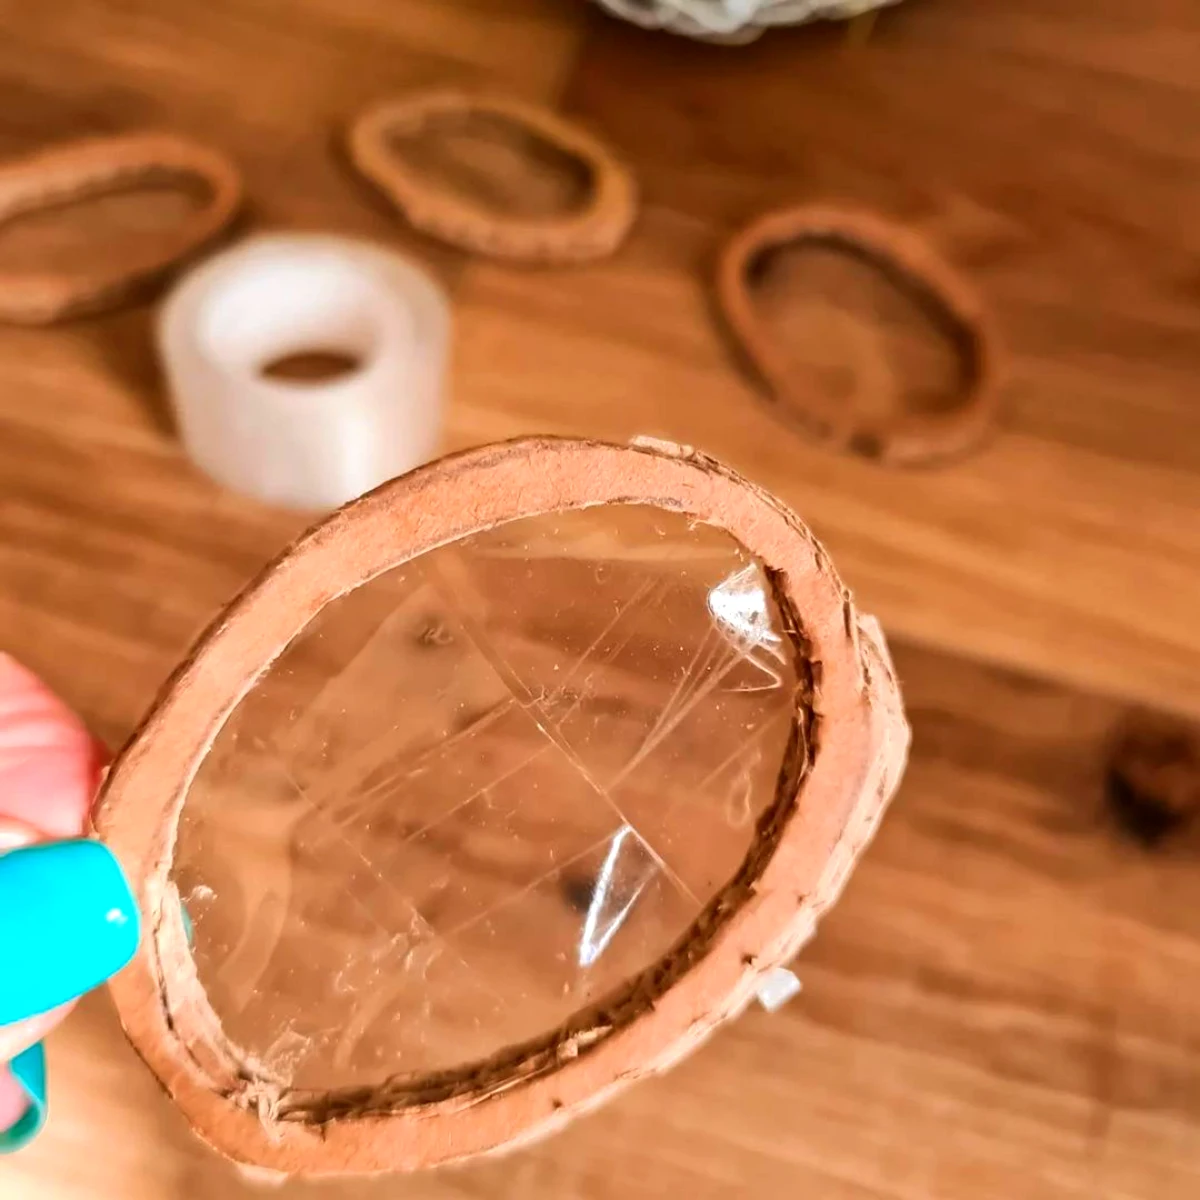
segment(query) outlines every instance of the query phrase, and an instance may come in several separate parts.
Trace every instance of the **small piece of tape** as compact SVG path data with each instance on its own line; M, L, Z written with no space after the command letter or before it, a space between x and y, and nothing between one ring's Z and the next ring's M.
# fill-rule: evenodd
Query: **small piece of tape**
M780 967L769 970L762 976L756 993L759 1002L768 1013L775 1013L802 990L802 984L797 975L787 968Z

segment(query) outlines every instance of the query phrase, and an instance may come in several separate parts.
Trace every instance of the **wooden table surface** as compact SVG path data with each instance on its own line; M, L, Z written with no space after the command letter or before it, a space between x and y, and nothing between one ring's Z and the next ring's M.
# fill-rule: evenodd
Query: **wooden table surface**
M915 729L914 759L898 800L844 899L799 965L805 993L778 1016L752 1011L680 1067L530 1151L417 1180L295 1187L309 1197L819 1197L823 1200L1131 1197L1185 1200L1200 1190L1200 832L1145 850L1118 833L1104 805L1105 745L1133 704L1200 716L1200 12L1183 1L914 0L882 16L864 41L832 28L774 33L748 49L705 47L623 26L574 0L66 0L44 5L2 0L0 17L0 155L87 133L167 126L223 145L245 168L255 229L320 229L380 238L422 257L454 295L456 328L447 446L530 432L663 435L718 453L795 505L825 540L861 603L890 630ZM221 492L187 465L170 428L151 342L150 305L48 331L0 330L0 641L44 675L117 745L209 615L304 523ZM1002 425L983 452L945 469L902 473L823 453L774 423L712 322L706 283L720 237L763 208L788 199L864 203L918 227L979 285L1003 327L1009 362ZM494 86L562 106L619 144L641 177L645 205L631 239L612 260L575 270L519 270L462 256L411 234L343 168L335 132L360 105L396 91L441 82ZM51 1040L51 1124L33 1148L0 1164L5 1200L135 1200L258 1194L194 1141L122 1038L105 995L96 995ZM0 268L39 244L33 227L0 230Z

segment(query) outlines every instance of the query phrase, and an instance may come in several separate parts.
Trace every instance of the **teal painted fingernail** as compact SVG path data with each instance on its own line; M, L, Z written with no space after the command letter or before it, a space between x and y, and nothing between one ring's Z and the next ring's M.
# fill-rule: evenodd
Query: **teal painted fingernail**
M139 911L119 865L106 846L91 840L68 840L23 847L0 855L0 1026L42 1013L95 987L126 964L135 952L139 935Z
M44 1047L38 1042L13 1059L9 1065L9 1070L28 1097L29 1106L21 1118L8 1129L0 1132L0 1154L11 1153L27 1145L40 1131L45 1123L47 1111L46 1069Z

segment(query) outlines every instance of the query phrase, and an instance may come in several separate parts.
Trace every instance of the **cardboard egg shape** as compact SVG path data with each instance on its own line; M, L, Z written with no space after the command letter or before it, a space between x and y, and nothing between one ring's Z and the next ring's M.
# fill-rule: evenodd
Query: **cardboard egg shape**
M836 896L901 777L910 735L879 626L859 613L817 540L786 507L714 460L675 444L531 439L474 449L415 470L346 505L287 549L221 614L168 683L111 770L97 805L95 826L132 878L147 930L135 961L110 984L126 1034L202 1138L239 1164L295 1176L409 1171L514 1147L550 1132L638 1079L667 1069L749 1001L765 973L792 959Z
M362 112L350 125L346 143L351 163L419 230L470 251L499 258L545 264L583 261L611 254L625 237L636 215L636 188L631 174L615 153L587 130L546 108L513 97L436 89L378 103Z
M721 251L716 278L717 300L732 339L763 385L772 412L819 445L900 467L937 465L977 448L996 420L998 343L990 314L972 285L914 231L871 212L816 205L799 205L762 214L734 234ZM774 255L802 250L838 255L846 265L874 275L926 329L915 341L940 341L956 369L949 393L913 407L904 398L904 369L884 347L904 329L889 329L890 320L877 313L870 332L847 315L822 330L817 319L839 314L829 297L815 295L813 310L804 314L812 341L843 361L832 374L843 382L833 393L818 383L812 371L800 371L787 342L764 318L756 294Z
M15 267L0 270L0 320L21 325L43 325L112 308L128 300L213 242L231 224L242 202L242 180L236 167L223 153L195 140L164 133L140 133L86 139L48 147L27 157L0 164L0 226L50 210L65 210L104 197L169 186L197 194L198 207L170 227L144 230L121 239L120 255L110 254L103 265L89 264L85 255L70 265L57 264L38 269Z

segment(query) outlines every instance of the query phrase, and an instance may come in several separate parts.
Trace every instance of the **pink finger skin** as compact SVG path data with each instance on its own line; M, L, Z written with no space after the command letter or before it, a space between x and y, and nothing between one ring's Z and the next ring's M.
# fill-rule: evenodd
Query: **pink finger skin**
M24 1090L13 1077L7 1068L0 1070L0 1130L7 1130L24 1115L28 1102Z
M48 838L79 837L86 829L87 817L107 755L102 745L91 735L78 717L40 680L8 654L0 653L0 815L21 821Z
M79 837L87 828L88 814L108 755L103 746L89 733L83 723L45 684L8 654L0 653L0 853L38 840ZM5 1062L46 1035L74 1006L69 1003L32 1019L0 1028L0 1062ZM0 1066L0 1130L7 1129L23 1115L27 1106L26 1094L7 1069Z

